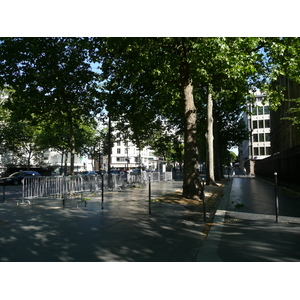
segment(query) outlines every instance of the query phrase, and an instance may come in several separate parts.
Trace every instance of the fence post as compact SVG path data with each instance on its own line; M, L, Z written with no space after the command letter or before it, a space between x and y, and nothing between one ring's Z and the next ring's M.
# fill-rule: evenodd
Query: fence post
M279 209L278 196L277 181L277 174L276 172L274 173L275 179L275 202L276 218L276 223L278 223Z
M149 215L151 215L151 175L149 175Z
M3 184L3 198L2 203L5 203L6 199L5 200L6 194L6 184L4 179Z
M203 205L203 209L204 223L206 223L206 210L205 195L205 183L204 185L205 181L203 177L202 182L202 189L201 187L202 191L202 195Z
M101 191L101 204L102 210L104 209L103 205L104 199L104 175L102 171L101 177L102 176Z

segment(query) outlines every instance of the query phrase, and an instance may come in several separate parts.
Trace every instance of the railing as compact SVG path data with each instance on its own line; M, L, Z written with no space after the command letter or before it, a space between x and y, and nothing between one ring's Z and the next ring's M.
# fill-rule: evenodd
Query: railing
M23 200L28 199L50 197L60 198L62 199L69 195L78 193L91 192L97 193L105 189L109 189L114 190L126 187L136 183L143 184L147 184L150 176L151 181L165 181L172 180L172 173L168 172L160 174L156 172L150 173L143 172L139 175L133 174L125 174L121 175L115 174L110 175L106 174L97 176L69 176L39 177L30 177L22 179L23 189Z

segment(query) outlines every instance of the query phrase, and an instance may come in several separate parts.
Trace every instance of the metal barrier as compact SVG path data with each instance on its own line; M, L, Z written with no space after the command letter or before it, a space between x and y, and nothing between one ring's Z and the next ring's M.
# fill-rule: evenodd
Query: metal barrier
M113 174L109 175L107 174L96 176L70 176L38 177L24 178L22 181L23 186L22 190L23 194L23 203L27 199L53 197L63 199L70 195L73 195L77 193L91 192L96 193L102 191L102 189L112 189L110 190L120 189L136 183L143 184L147 184L149 176L151 181L163 181L172 180L172 172L160 173L156 172L150 173L143 172L139 175L133 174Z

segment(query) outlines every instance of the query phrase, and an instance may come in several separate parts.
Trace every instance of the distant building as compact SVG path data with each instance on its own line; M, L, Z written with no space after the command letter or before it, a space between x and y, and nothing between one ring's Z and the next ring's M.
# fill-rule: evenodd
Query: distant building
M271 140L270 117L270 113L269 109L268 102L264 102L265 94L260 93L260 91L254 92L255 100L253 104L249 102L247 112L244 113L244 119L247 129L249 133L249 140L243 141L239 148L239 152L240 168L243 169L245 168L247 173L253 175L254 173L254 165L256 160L261 160L270 156L271 154Z
M285 88L284 95L286 101L281 102L281 104L276 111L271 111L271 134L272 150L272 154L279 153L285 151L294 147L300 145L300 130L295 126L293 126L291 121L283 118L290 116L288 113L288 110L296 105L291 99L300 98L300 85L290 80L286 77L280 76L276 83L280 85Z

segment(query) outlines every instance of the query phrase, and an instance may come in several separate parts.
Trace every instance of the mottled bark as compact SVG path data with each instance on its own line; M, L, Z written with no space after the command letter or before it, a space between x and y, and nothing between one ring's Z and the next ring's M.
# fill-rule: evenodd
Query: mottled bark
M197 116L196 109L194 101L193 92L193 83L189 67L185 46L183 41L182 45L183 47L183 54L181 68L181 79L183 94L184 118L184 163L183 174L184 172L183 181L183 196L187 198L196 198L199 196L200 184L200 178L198 170L199 169L198 162L197 132Z
M206 136L207 142L207 169L206 184L209 185L216 185L214 174L214 149L213 144L214 140L213 129L213 101L212 97L211 86L208 91L207 106L207 132Z

